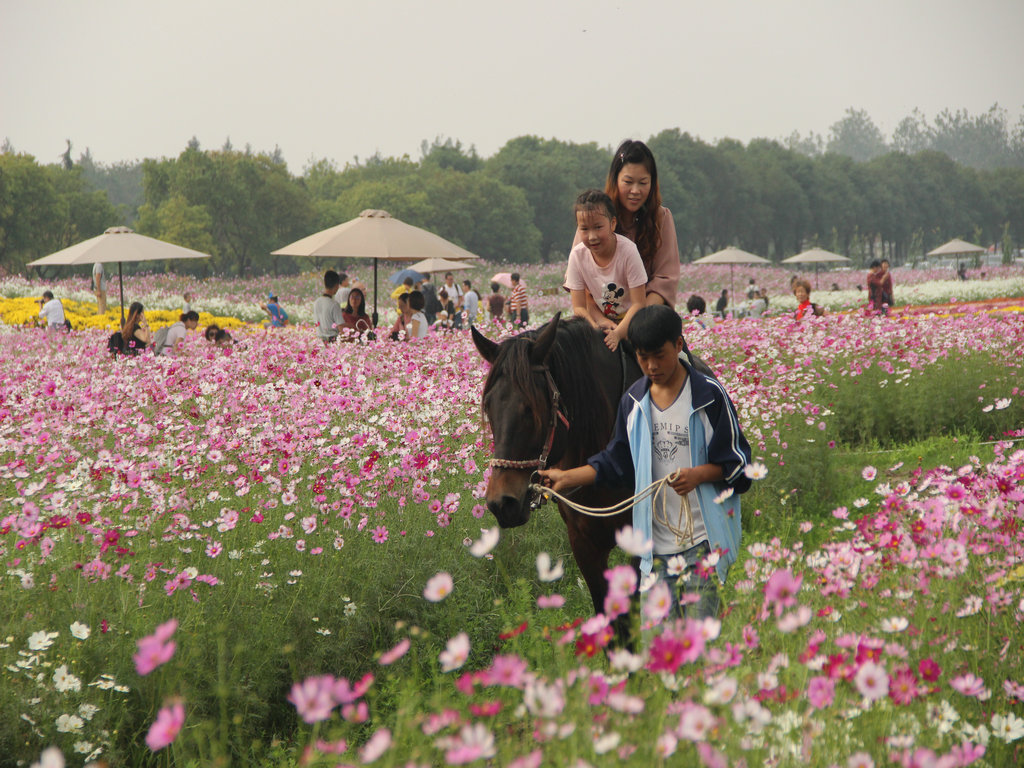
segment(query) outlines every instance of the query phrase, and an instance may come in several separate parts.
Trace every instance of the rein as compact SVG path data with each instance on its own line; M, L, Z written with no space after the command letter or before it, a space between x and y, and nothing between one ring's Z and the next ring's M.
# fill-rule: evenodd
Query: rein
M680 506L676 525L669 520L663 502L660 517L658 513L658 495L667 493L666 488L678 475L678 470L653 482L641 491L617 504L604 508L588 507L577 503L548 487L531 482L529 489L543 499L554 498L563 503L572 510L589 517L601 518L614 516L620 514L646 498L653 497L654 517L658 522L664 525L675 535L677 541L681 546L688 540L692 543L693 539L694 523L691 506L687 494L680 495Z
M539 458L534 460L519 460L503 458L492 458L489 462L490 468L511 469L525 469L530 468L545 469L553 444L559 419L568 431L571 426L567 418L560 408L560 393L551 375L550 370L545 364L540 366L534 366L533 370L544 372L552 398L551 413L548 436Z

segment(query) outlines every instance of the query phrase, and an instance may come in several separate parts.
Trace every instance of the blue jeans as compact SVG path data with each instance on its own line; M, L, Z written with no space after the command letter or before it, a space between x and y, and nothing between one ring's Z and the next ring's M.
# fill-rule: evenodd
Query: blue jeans
M671 616L699 619L718 616L721 605L716 583L717 575L714 570L706 580L696 572L696 564L710 553L710 543L706 540L690 548L674 555L654 555L652 571L667 583L674 597ZM667 568L668 559L679 555L685 560L686 570L679 576L669 575ZM698 599L681 607L678 601L684 595L696 595Z

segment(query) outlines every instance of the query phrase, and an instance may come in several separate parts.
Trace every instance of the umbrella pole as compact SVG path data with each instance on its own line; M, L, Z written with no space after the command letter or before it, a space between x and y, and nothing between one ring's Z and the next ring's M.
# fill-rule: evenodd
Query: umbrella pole
M119 273L120 306L121 318L121 327L124 328L125 319L124 308L123 287L123 283L122 262L118 261Z
M374 289L374 309L372 315L372 323L375 328L377 326L379 317L377 304L378 292L378 261L375 257L373 261Z

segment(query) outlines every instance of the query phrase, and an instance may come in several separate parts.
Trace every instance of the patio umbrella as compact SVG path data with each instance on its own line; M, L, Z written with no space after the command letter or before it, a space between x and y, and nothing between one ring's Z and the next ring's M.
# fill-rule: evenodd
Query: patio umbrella
M148 261L205 258L211 258L208 254L135 233L132 229L125 227L111 227L100 235L31 262L27 266L74 265L117 262L120 288L121 319L124 323L124 305L122 263Z
M985 252L986 248L972 244L961 239L954 239L931 251L926 254L930 257L935 256L954 256L956 260L956 267L958 273L959 271L959 256Z
M272 252L272 255L345 258L368 258L374 261L374 325L378 319L377 314L378 260L403 261L413 262L432 257L460 260L478 257L474 254L429 231L404 223L383 210L365 209L357 218L308 236Z
M818 277L818 270L821 263L830 263L849 262L850 258L818 248L814 248L783 260L781 263L786 264L813 264L815 269L815 289L817 289Z
M426 273L444 272L444 273L475 268L476 264L471 264L466 261L456 261L448 259L431 257L415 263L411 265L411 269Z
M413 282L423 280L427 277L423 273L412 268L405 268L391 274L389 278L390 282L394 285L397 285L403 283L407 277L413 278Z
M735 298L734 283L734 269L736 264L771 264L769 260L735 247L728 247L709 255L693 260L692 264L728 264L730 268L730 288Z

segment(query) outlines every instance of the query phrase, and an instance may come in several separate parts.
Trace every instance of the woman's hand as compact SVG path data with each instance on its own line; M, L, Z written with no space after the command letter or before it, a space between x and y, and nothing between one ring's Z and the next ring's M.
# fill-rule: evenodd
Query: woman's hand
M604 341L607 347L612 351L616 351L621 339L618 327L614 327L606 330Z

